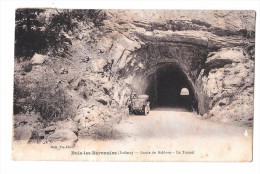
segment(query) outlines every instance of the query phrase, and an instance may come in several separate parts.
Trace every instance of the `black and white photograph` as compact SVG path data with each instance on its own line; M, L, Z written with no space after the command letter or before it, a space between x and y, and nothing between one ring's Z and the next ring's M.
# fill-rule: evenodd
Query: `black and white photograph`
M13 106L13 131L12 154L13 160L58 160L103 161L193 161L248 162L252 161L252 153L254 117L255 24L256 11L250 10L200 10L96 9L23 8L18 8L15 12L15 36Z

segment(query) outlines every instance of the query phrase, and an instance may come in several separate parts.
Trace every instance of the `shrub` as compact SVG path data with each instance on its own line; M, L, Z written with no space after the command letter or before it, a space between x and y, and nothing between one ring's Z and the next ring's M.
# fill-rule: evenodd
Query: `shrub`
M21 57L23 56L29 58L33 56L35 52L40 52L48 47L45 39L45 34L46 33L42 32L42 28L45 24L39 21L39 16L40 14L45 12L45 10L43 9L17 9L15 15L15 53L16 57Z
M47 83L45 80L41 83L40 83L35 87L28 88L27 85L30 86L29 84L23 82L17 78L15 78L14 85L14 102L13 106L14 114L24 113L34 111L38 112L45 121L50 121L61 120L74 115L74 111L72 105L72 98L67 94L66 89L61 89L55 90L54 83Z
M88 9L86 13L91 20L92 20L95 25L95 26L99 26L103 25L103 21L107 19L107 15L105 11L97 9Z
M27 60L28 61L21 62L21 66L22 70L26 72L30 72L32 70L32 66L31 62Z
M16 114L21 113L25 113L26 111L26 105L28 96L30 95L29 90L25 84L21 82L18 78L15 77L14 81L14 85L13 108L13 113Z
M112 126L108 124L103 124L105 125L100 125L96 127L95 128L95 129L93 133L92 138L96 139L97 140L105 140L118 139L122 138L122 134L117 130L112 127Z
M32 108L37 112L39 112L42 118L48 121L53 121L62 120L73 115L73 111L71 107L73 102L66 92L65 89L60 89L56 91L52 91L54 90L49 86L40 86L34 90L34 96L32 100Z
M103 21L108 18L104 10L87 9L75 9L71 10L65 9L61 9L63 10L56 10L57 13L51 17L49 18L50 22L46 24L46 28L44 32L49 47L49 51L52 55L57 56L63 57L64 58L68 56L71 43L70 39L66 38L68 36L66 36L69 31L73 32L76 28L77 31L79 22L81 22L88 23L93 22L94 25L98 27L103 25Z
M25 9L17 9L15 15L15 58L24 57L29 58L33 56L36 52L38 53L45 54L49 52L54 55L65 57L67 56L69 47L71 43L66 41L66 39L62 36L70 31L78 27L78 22L93 22L95 26L99 27L103 25L103 21L108 18L104 10L92 9L75 9L71 10L67 9L54 10L51 12L44 9Z

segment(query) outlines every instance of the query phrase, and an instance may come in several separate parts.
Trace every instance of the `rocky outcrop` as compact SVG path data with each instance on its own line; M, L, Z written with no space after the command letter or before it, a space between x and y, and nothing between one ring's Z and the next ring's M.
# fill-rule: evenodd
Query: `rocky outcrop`
M27 126L19 126L19 127L14 129L14 139L17 140L25 140L29 141L30 137L31 139L33 129L31 128L33 127L29 126L25 125Z
M202 78L204 91L211 100L209 102L209 112L204 116L212 119L212 120L229 123L234 123L240 125L252 125L253 115L253 102L254 80L254 61L250 59L249 55L244 53L244 50L240 48L226 48L216 52L212 53L205 65L204 74L199 77ZM207 63L211 64L207 67ZM220 63L213 63L215 62L222 62Z
M13 135L15 140L23 140L28 141L33 137L31 136L35 136L34 133L35 131L40 133L44 126L40 117L38 114L19 114L14 116L14 124ZM43 138L42 136L41 138Z

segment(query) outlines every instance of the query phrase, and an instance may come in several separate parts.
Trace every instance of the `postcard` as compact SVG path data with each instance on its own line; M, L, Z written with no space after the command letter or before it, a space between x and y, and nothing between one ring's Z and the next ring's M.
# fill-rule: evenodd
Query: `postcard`
M190 161L251 162L253 154L254 96L255 42L255 11L245 10L176 10L72 9L34 8L20 8L15 11L15 36L13 126L12 160L59 160L82 161Z

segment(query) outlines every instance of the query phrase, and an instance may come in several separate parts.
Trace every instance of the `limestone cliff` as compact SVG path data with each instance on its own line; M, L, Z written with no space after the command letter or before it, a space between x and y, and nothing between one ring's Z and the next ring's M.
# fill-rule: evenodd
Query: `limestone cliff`
M158 70L169 66L179 69L185 76L190 91L194 96L196 104L195 108L203 118L223 123L245 126L252 126L253 122L254 54L255 11L183 11L161 10L102 10L108 15L99 27L86 20L76 21L77 25L59 35L64 38L63 44L68 46L58 51L67 55L65 59L47 52L45 57L34 56L30 62L31 69L27 70L23 63L15 63L15 74L16 80L30 87L31 91L46 89L45 92L54 94L61 90L70 103L68 107L72 113L63 117L77 125L76 134L81 137L85 137L95 133L97 127L109 123L119 123L121 118L127 114L127 103L131 92L146 93L154 83L153 79ZM45 13L47 19L51 18L51 14L57 14L56 10L49 9ZM65 129L53 122L56 127L51 131ZM46 132L44 124L41 132ZM47 126L52 126L48 122ZM15 124L19 126L20 122Z

